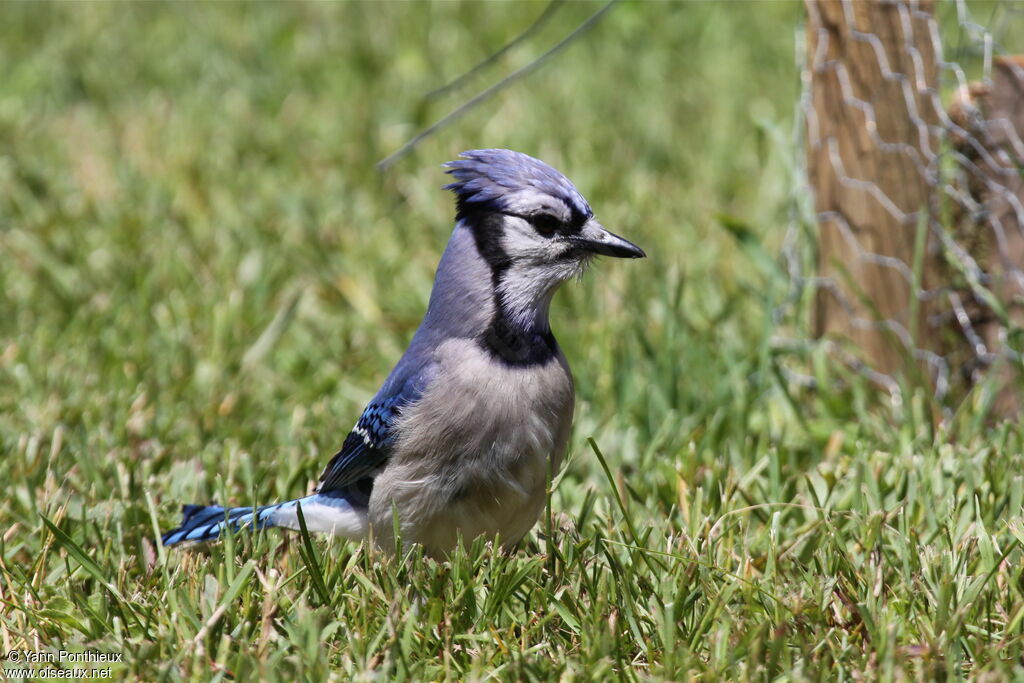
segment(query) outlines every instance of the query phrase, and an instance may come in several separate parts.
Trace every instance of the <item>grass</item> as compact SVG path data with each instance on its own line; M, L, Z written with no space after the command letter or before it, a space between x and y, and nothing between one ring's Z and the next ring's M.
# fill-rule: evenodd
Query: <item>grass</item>
M885 409L856 377L842 390L829 388L844 372L820 357L810 359L823 388L814 392L784 382L771 313L788 285L774 262L793 193L792 117L798 92L793 43L802 13L799 4L623 4L559 57L436 134L383 175L373 164L479 89L528 62L598 8L568 3L540 31L459 92L425 103L422 95L468 69L534 21L541 4L114 5L98 4L0 6L0 401L0 443L6 492L0 503L0 649L120 652L113 676L143 679L505 678L818 679L1024 676L1024 460L1020 425L986 426L972 402L936 430L926 398L916 393L898 410ZM538 155L570 174L607 226L642 245L652 257L643 262L604 262L557 297L552 318L579 385L577 418L568 462L551 495L551 512L516 553L506 555L477 540L439 564L411 549L395 562L354 544L281 532L232 538L201 553L161 549L152 540L175 521L182 502L262 503L305 493L407 343L425 307L434 268L450 230L452 207L438 163L478 146L506 146Z

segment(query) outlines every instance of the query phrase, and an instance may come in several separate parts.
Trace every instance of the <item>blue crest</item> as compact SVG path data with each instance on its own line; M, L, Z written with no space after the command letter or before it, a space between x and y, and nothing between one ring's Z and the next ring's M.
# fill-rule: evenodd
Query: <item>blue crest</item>
M443 188L455 192L460 203L483 204L492 204L497 211L502 209L502 198L515 193L532 189L564 201L573 213L587 217L593 215L590 206L573 184L562 174L544 162L523 153L505 149L483 149L463 152L458 160L449 162L443 165L456 180Z

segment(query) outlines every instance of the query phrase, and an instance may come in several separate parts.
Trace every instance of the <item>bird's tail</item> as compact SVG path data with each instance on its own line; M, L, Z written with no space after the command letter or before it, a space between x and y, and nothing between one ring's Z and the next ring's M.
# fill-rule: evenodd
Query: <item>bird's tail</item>
M366 510L352 505L346 498L322 494L315 494L303 498L259 507L243 507L227 508L219 506L186 505L182 507L183 517L180 526L162 535L162 545L169 546L184 542L201 542L216 539L226 530L257 529L276 527L299 529L298 509L301 509L307 530L311 532L330 533L356 539L361 538L366 534L367 522Z

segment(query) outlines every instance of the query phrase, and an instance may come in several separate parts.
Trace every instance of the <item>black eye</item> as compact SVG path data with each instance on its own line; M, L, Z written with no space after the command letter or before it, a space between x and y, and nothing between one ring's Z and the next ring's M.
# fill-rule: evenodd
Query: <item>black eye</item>
M561 225L561 221L553 215L545 213L531 215L530 222L536 231L541 235L545 237L552 237Z

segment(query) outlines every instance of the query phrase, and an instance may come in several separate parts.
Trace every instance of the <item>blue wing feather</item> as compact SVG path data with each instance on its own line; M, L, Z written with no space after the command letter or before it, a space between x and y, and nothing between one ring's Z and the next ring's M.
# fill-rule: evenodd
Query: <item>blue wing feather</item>
M321 476L317 492L328 495L334 492L350 493L352 487L361 481L373 476L386 461L397 435L396 422L403 409L419 399L431 374L429 368L404 376L401 363L372 402L365 408L356 425L348 435L339 451L329 462Z

